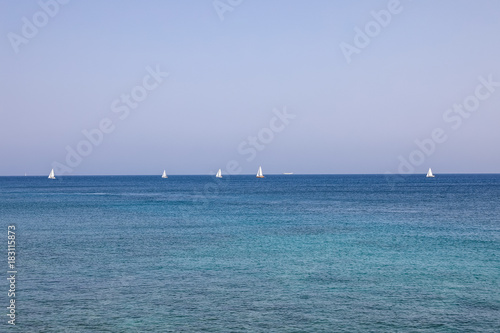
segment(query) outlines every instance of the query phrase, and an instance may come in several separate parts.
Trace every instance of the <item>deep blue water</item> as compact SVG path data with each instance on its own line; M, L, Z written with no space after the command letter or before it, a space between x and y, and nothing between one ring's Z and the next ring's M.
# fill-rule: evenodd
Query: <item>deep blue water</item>
M355 175L310 176L292 175L257 179L253 176L226 177L220 181L208 176L132 177L63 177L53 181L43 177L0 177L0 220L5 250L7 239L7 225L15 224L17 233L17 326L11 330L23 332L254 332L500 332L500 175L439 175L432 180L421 176L394 177ZM8 303L6 279L2 278L0 294L3 310ZM7 316L3 316L0 331L7 327Z

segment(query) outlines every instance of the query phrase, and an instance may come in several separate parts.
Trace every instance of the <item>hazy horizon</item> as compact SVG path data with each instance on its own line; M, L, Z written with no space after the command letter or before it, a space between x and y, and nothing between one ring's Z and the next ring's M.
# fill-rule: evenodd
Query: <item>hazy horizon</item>
M297 176L387 176L402 177L402 179L407 176L416 176L420 175L425 176L425 173L416 173L400 175L398 174L370 173L339 173L335 174L323 173L294 173L291 175L286 175L283 173L264 173L264 176L290 176L288 177ZM156 177L161 178L161 174L89 174L71 174L60 176L56 175L56 179L59 178L71 176L80 177L91 177L93 176L98 177L117 176L117 177L124 176L124 177L131 176L129 177L139 176ZM434 173L434 175L496 175L500 173L495 173L482 172L478 173ZM174 176L205 176L209 177L211 176L215 177L215 172L207 174L168 174L168 177ZM223 174L223 179L226 178L241 176L255 176L256 173L240 173L235 175ZM34 174L32 175L26 174L26 177L48 177L44 174ZM23 175L2 175L1 177L25 177L24 173Z
M45 175L54 167L57 175L160 175L165 168L168 175L209 175L221 168L226 175L231 168L239 174L255 174L261 164L265 174L365 174L404 173L425 174L430 166L435 174L472 173L500 173L500 157L498 153L500 114L500 46L494 42L500 29L500 2L488 0L478 3L448 0L439 2L400 0L345 2L337 1L275 1L271 3L246 1L198 1L190 3L154 0L142 2L130 1L84 2L55 0L17 1L0 0L0 74L2 78L0 85L0 176Z

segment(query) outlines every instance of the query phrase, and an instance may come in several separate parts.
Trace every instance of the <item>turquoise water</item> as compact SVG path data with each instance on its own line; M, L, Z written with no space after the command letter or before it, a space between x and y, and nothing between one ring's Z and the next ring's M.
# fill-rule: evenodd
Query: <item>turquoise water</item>
M440 175L433 179L410 175L403 179L358 175L309 176L293 175L257 179L253 176L226 177L219 181L209 176L131 177L63 177L53 181L43 177L0 177L0 220L6 244L7 225L15 224L17 232L17 313L15 330L22 332L203 332L233 331L286 332L500 332L500 175ZM7 281L3 278L0 301L7 307ZM6 315L0 328L8 327Z

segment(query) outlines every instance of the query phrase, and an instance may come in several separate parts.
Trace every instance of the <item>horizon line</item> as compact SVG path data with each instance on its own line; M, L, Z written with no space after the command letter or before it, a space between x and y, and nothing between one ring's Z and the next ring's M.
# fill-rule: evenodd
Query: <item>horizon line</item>
M393 176L402 176L421 175L425 175L425 173L410 173L406 174L398 173L294 173L290 174L280 173L268 173L265 175L272 176L292 176L303 175L307 176L320 175L370 175ZM100 177L107 176L154 176L161 177L161 174L71 174L67 175L61 175L57 177L87 177L96 176ZM500 172L441 172L434 175L477 175L481 174L488 175L499 175ZM0 177L48 177L44 174L24 175L0 175ZM168 174L168 176L204 176L215 177L215 174ZM246 174L226 174L227 177L236 176L255 176L255 173L250 173Z

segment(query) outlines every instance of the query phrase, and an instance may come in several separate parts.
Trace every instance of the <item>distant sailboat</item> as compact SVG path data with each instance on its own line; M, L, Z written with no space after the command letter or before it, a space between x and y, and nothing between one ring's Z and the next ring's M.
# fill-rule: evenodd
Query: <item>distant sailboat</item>
M162 178L168 178L168 177L165 170L164 169L162 176Z
M219 169L216 175L216 178L222 178L222 176L221 169Z
M52 169L48 177L50 179L56 179L54 171L54 169Z
M256 177L259 178L264 178L261 166L260 166Z
M431 168L429 168L429 169L426 176L428 178L433 178L435 177L432 172Z

